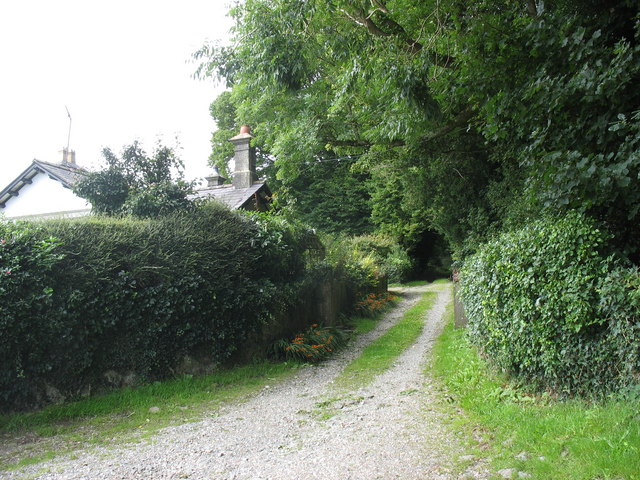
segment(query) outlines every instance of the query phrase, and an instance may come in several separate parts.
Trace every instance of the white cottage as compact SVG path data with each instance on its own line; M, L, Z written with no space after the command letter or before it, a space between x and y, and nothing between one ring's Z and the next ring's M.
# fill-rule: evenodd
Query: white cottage
M75 161L75 152L64 150L62 164L54 164L34 159L29 167L0 192L0 212L7 218L21 219L63 217L74 217L88 215L91 210L90 203L73 193L72 188L75 183L85 176L86 171L78 166Z
M89 172L76 165L75 152L64 149L63 154L63 163L55 164L33 159L32 164L4 189L0 193L0 211L6 218L19 219L53 218L85 216L91 213L91 203L73 193L72 187ZM266 183L259 180L256 171L255 148L250 145L252 137L249 126L242 126L240 133L230 140L235 146L235 168L231 184L225 184L227 179L223 178L215 168L212 176L206 177L208 185L191 195L189 199L214 199L225 204L232 210L238 209L262 211L269 209L271 193Z

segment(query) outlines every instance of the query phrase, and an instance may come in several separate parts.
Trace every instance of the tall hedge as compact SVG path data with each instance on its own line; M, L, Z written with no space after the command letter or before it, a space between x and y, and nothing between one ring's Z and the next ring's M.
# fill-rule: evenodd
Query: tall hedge
M566 395L605 395L640 382L640 276L637 270L628 268L605 248L608 235L585 216L574 212L562 217L545 217L518 230L500 235L497 239L482 246L477 253L466 261L462 273L462 295L469 321L469 334L474 343L500 367L529 383Z
M311 234L308 230L281 221L247 217L212 203L185 214L152 220L100 218L53 221L36 224L0 222L0 410L8 410L43 403L47 391L55 390L66 396L78 394L89 386L99 386L105 382L105 371L132 372L141 377L151 379L170 374L186 353L200 352L214 362L226 360L259 325L295 298L282 293L295 291L295 285L304 280Z

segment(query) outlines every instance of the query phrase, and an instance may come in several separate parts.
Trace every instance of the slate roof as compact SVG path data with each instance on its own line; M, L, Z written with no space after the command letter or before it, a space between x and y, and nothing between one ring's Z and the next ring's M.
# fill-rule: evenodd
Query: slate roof
M34 159L31 165L6 187L0 193L0 208L4 208L6 203L11 197L16 195L23 186L30 184L35 176L42 173L59 182L66 188L70 188L87 174L86 170L76 166L72 166L68 164L54 164Z
M251 187L238 189L231 185L226 185L204 188L196 191L195 194L189 197L191 199L201 199L212 198L225 204L233 210L239 209L248 206L249 202L253 199L254 195L264 193L270 196L270 192L265 182L256 182Z

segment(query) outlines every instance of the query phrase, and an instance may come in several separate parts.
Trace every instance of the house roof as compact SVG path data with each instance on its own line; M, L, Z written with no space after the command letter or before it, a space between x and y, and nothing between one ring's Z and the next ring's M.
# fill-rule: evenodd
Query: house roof
M66 188L71 188L86 175L87 171L79 167L75 167L68 164L54 164L34 159L31 165L6 187L0 193L0 208L4 208L5 204L12 196L16 196L21 188L30 183L35 176L42 173L59 182ZM233 210L247 207L255 195L270 195L271 193L267 185L263 182L257 182L248 188L236 188L232 185L225 185L200 189L188 197L192 199L201 199L212 198L225 204Z
M193 199L203 199L212 198L225 204L233 210L239 209L245 207L252 199L256 194L265 193L270 196L270 191L264 182L257 182L248 188L236 188L232 185L225 185L200 189L195 192L190 198Z
M54 164L34 159L29 167L22 172L19 176L0 192L0 208L4 208L7 201L13 196L17 196L19 190L26 185L31 183L33 178L40 173L44 173L54 180L59 181L65 188L70 188L82 178L86 175L86 171L79 167L66 164Z

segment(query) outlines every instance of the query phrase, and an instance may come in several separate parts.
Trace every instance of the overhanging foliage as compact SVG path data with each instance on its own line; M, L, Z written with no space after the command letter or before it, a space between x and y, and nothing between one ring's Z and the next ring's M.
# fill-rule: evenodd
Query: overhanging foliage
M372 220L411 246L428 229L439 231L459 254L504 226L522 224L541 210L560 211L577 208L607 223L613 234L611 241L635 258L640 248L637 226L640 162L638 153L640 94L635 86L640 79L638 3L628 0L601 2L483 2L383 0L286 1L274 0L248 0L231 9L235 22L233 44L226 47L206 46L195 55L201 62L200 74L222 77L232 89L225 97L234 105L236 122L252 124L258 143L276 158L277 176L285 183L293 181L310 160L361 154L358 166L372 177Z

